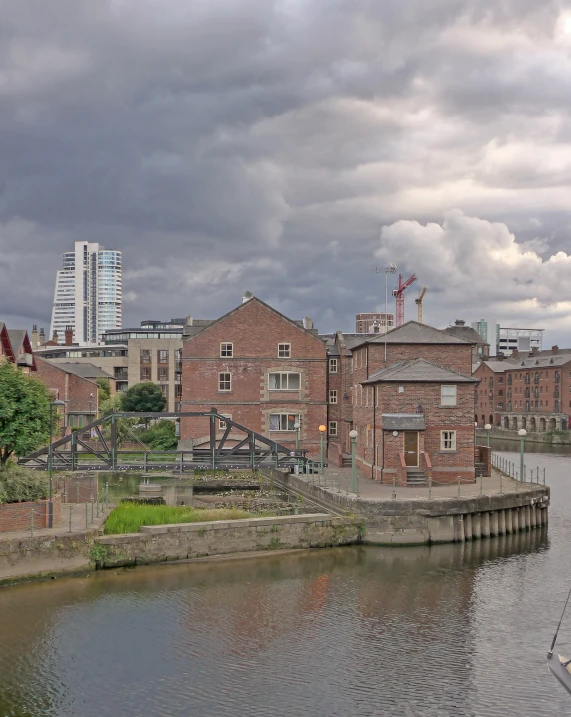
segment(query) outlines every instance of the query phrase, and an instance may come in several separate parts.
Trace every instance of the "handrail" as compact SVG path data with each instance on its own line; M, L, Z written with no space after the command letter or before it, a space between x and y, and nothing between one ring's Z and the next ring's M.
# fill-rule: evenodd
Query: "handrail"
M399 453L400 463L401 461L401 467L406 469L406 465L404 457L404 453Z
M422 453L424 456L425 461L427 470L432 470L432 467L429 455L427 451L423 449Z

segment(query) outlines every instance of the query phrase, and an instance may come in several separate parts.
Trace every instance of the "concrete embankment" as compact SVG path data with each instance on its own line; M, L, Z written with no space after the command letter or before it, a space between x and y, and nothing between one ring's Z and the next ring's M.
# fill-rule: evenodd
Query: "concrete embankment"
M571 431L554 431L534 432L528 431L525 440L526 445L531 444L556 445L567 446L571 445ZM517 431L505 429L494 426L490 432L490 438L506 441L512 441L518 443L518 451L521 439ZM476 429L476 436L482 444L486 444L488 432L483 429Z
M456 542L512 533L547 526L550 491L548 487L533 484L518 484L517 489L462 497L450 497L426 499L391 499L387 500L358 497L314 484L305 478L274 469L265 469L278 482L309 500L316 500L322 506L328 506L339 513L349 513L363 519L366 525L361 542L382 545L408 545Z
M112 567L191 559L201 557L264 550L301 549L355 544L361 541L362 522L355 519L334 517L328 514L311 514L307 515L285 516L228 521L219 521L142 527L139 533L97 537L94 552L97 556L97 567Z

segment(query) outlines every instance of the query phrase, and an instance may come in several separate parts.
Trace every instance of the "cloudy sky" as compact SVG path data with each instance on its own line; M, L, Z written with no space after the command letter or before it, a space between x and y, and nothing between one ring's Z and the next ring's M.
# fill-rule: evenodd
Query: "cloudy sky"
M407 318L415 318L417 287L426 286L425 321L443 328L456 318L501 320L504 324L546 327L546 340L571 346L571 4L551 0L196 0L2 0L0 11L0 317L14 327L49 326L56 269L75 240L87 239L124 252L124 323L186 315L212 319L236 305L246 288L294 318L310 315L321 330L354 330L354 313L384 306L384 265L393 260L404 274L419 276L407 299Z

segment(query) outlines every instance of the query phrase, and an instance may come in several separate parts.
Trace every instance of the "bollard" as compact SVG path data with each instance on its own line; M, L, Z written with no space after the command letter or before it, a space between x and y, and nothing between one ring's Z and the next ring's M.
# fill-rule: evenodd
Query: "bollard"
M79 503L79 485L77 481L76 484L76 503Z
M91 523L95 522L94 521L94 502L92 497L91 499Z
M72 533L72 513L73 507L71 503L69 506L69 530L68 532Z
M432 479L431 475L429 475L428 482L428 494L429 500L431 500L432 494Z
M545 475L545 467L543 470L543 484L545 487L546 482Z
M34 533L34 509L31 509L30 514L30 523L31 537L33 537Z
M539 483L539 466L537 466L536 481L538 485Z
M86 501L85 506L85 523L86 531L88 528L88 505Z
M461 478L462 477L458 476L458 497L460 497L460 484Z
M346 495L349 495L349 477L347 474L346 483Z
M339 475L338 482L338 493L340 493L342 492L341 485L341 470L338 475Z
M393 481L392 494L392 498L393 500L396 499L396 480L394 476L393 477Z
M504 493L503 492L503 475L500 471L500 494Z
M483 477L484 476L480 475L480 495L484 494L483 493Z

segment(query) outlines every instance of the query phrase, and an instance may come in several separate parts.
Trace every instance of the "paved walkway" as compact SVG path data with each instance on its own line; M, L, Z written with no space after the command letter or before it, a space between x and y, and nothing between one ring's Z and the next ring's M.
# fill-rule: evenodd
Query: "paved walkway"
M34 537L49 536L53 535L57 536L69 534L71 532L85 532L87 530L98 529L102 524L104 519L109 513L113 506L109 506L106 510L100 505L99 512L99 517L97 517L97 507L93 504L93 521L92 518L92 507L91 503L87 504L78 504L64 503L61 508L62 520L51 529L47 528L34 529L33 533ZM31 529L23 531L0 532L0 541L26 538L31 536ZM71 531L70 530L70 506L71 508ZM87 521L86 518L86 505L87 505Z
M460 497L476 497L481 494L488 495L519 491L530 490L531 486L536 487L536 483L522 483L506 476L500 477L500 472L493 468L491 477L478 478L475 483L461 484L459 488L457 483L442 485L433 483L431 494L433 499L458 497L460 491ZM348 493L354 495L352 484L352 472L350 467L337 468L332 466L326 469L323 476L313 475L301 476L311 483L313 482L336 492ZM361 471L356 471L360 497L373 500L385 501L393 499L393 486L389 484L382 484L369 478ZM425 500L429 498L429 488L413 486L396 486L394 490L396 494L396 499L417 500Z

